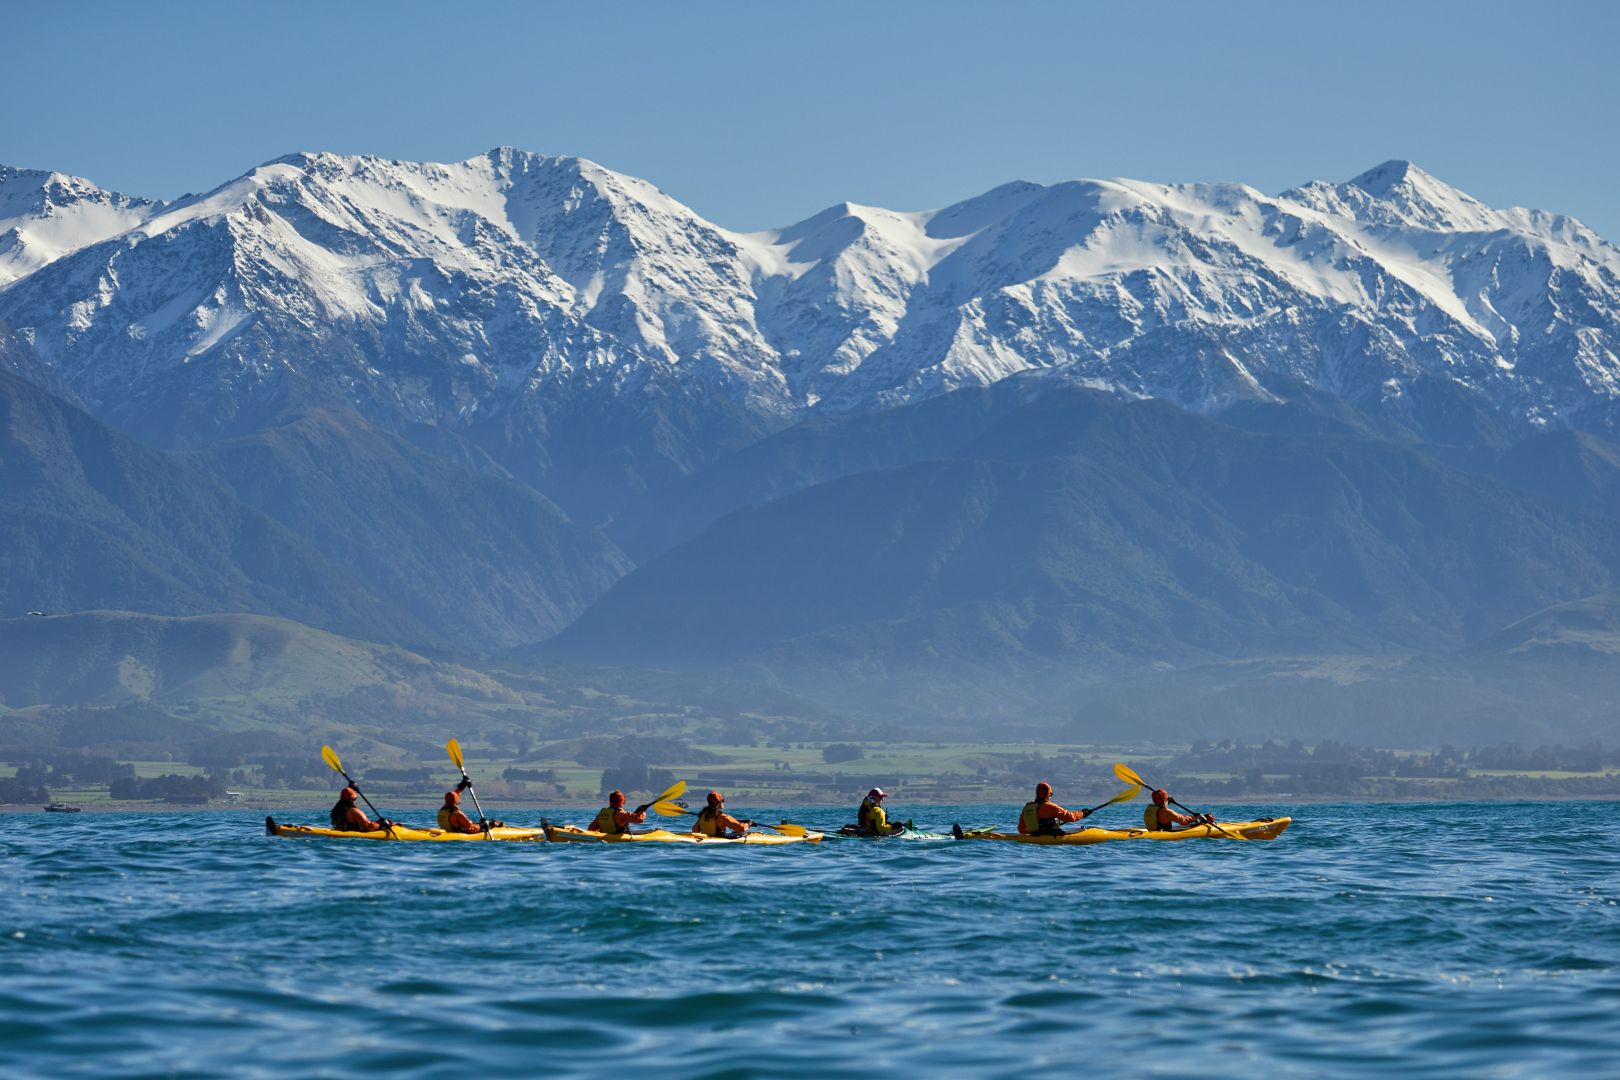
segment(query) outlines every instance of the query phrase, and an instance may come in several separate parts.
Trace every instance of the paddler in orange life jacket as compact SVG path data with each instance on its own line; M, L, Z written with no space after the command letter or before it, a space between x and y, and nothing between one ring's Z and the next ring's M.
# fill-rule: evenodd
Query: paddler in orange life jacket
M868 792L858 810L857 820L858 828L866 835L881 837L896 835L905 831L905 826L901 824L888 824L886 812L881 804L887 793L880 788L875 787Z
M443 806L439 810L437 815L438 827L444 831L465 834L483 833L483 826L472 821L460 807L460 792L471 785L469 780L463 780L456 789L446 792ZM504 827L505 823L497 820L492 820L487 823L492 828Z
M336 831L353 832L366 832L381 831L398 824L389 819L385 818L373 822L357 804L358 792L354 787L344 787L330 813L331 828Z
M707 796L707 802L704 809L698 812L692 831L700 835L727 838L737 838L745 834L754 823L750 820L739 820L724 812L724 796L716 791L710 791Z
M1169 807L1170 798L1166 789L1156 789L1151 794L1151 804L1144 809L1144 824L1150 831L1174 831L1177 827L1186 828L1201 824L1213 824L1215 820L1213 814L1206 814L1198 816L1180 813Z
M1023 835L1059 836L1066 835L1060 826L1066 823L1078 822L1087 816L1087 811L1069 811L1051 801L1052 789L1049 783L1042 781L1036 785L1034 800L1025 804L1018 820L1018 833Z
M588 827L589 830L612 836L628 835L630 825L644 823L646 819L646 807L639 807L633 811L625 810L626 795L621 791L615 790L609 794L609 805L600 810L593 821Z

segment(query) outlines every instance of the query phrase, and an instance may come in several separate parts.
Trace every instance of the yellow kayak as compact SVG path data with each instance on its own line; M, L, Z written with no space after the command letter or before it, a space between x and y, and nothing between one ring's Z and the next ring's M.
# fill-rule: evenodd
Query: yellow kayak
M1290 816L1244 822L1219 822L1214 825L1205 824L1174 831L1162 831L1139 828L1124 829L1084 828L1059 836L1042 836L986 831L963 831L961 839L1008 841L1017 843L1041 845L1084 845L1127 840L1177 841L1195 839L1272 840L1281 835L1291 824Z
M487 840L525 842L544 842L544 830L537 828L500 827L491 829L487 835L482 832L469 834L450 832L436 828L420 829L396 824L391 831L349 832L314 826L282 824L267 816L265 829L269 835L291 837L321 837L368 840L433 841L482 841Z
M710 837L688 832L679 832L661 829L612 836L567 825L546 827L546 838L553 842L613 843L674 843L711 845L722 844L776 845L800 843L819 843L823 834L811 832L803 836L792 836L749 832L740 838Z

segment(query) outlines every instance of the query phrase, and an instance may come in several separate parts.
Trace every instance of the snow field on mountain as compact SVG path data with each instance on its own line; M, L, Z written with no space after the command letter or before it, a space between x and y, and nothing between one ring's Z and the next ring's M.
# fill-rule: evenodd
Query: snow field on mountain
M94 408L127 396L131 370L163 379L148 407L201 417L206 439L207 394L271 401L346 402L379 419L403 409L416 421L455 426L467 417L539 408L549 417L657 380L706 408L737 408L760 417L890 406L1039 367L1132 396L1159 396L1202 411L1307 385L1362 402L1393 400L1411 379L1441 379L1482 397L1511 424L1614 423L1604 402L1620 396L1620 252L1566 216L1489 208L1406 162L1390 162L1341 185L1317 181L1273 197L1238 184L1163 185L1127 180L1012 183L941 210L908 213L844 203L782 230L742 234L712 224L652 185L587 161L502 149L456 164L298 153L266 164L212 192L163 207L48 174L0 172L9 249L0 241L0 317L19 329Z

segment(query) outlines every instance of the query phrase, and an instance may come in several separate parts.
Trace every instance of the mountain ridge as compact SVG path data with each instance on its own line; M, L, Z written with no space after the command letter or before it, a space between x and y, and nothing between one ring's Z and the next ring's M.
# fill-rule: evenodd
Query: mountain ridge
M1313 182L1272 197L1240 184L1153 184L1125 179L1008 184L936 211L901 212L843 202L784 229L742 234L711 223L649 183L580 159L501 149L448 165L315 153L283 155L205 194L141 208L129 229L62 254L0 286L0 312L97 414L154 441L181 446L240 436L312 408L350 407L392 431L436 426L466 440L588 522L609 519L630 501L712 458L716 445L737 446L813 413L885 408L1039 369L1128 397L1158 397L1205 414L1312 389L1421 428L1412 396L1424 380L1445 382L1514 429L1620 430L1620 251L1566 215L1490 208L1406 162L1388 162L1343 183Z

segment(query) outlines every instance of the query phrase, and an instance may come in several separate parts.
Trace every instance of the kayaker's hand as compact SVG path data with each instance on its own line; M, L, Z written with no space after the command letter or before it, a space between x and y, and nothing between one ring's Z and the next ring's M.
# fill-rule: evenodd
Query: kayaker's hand
M1213 825L1215 822L1215 816L1211 813L1202 814L1202 821L1206 824Z
M459 792L464 791L471 787L472 783L470 777L464 776L460 782L456 786L456 790Z

